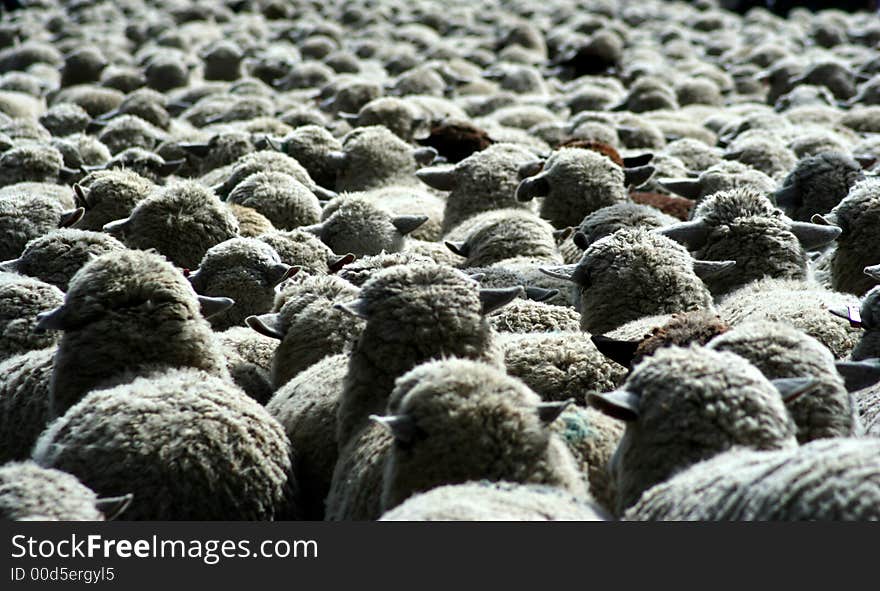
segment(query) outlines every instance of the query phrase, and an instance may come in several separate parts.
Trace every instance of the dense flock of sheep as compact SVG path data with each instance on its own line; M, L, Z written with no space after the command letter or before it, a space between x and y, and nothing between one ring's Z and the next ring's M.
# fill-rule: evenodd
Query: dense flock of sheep
M0 22L0 517L21 520L376 520L729 520L880 520L880 286L880 75L880 20L863 13L792 11L786 19L759 8L738 16L712 1L525 0L28 0Z

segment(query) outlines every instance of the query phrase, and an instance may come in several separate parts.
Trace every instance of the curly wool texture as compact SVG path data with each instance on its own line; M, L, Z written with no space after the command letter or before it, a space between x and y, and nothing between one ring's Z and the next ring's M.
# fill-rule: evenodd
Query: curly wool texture
M135 115L120 115L110 120L98 135L98 139L110 150L111 154L115 154L132 147L137 147L147 150L152 150L167 137L164 131Z
M880 464L877 459L880 452L880 441L838 438L815 441L797 448L778 451L734 450L696 465L648 491L624 516L628 520L774 521L863 521L880 519Z
M156 253L126 250L102 256L90 262L75 275L56 318L64 330L57 351L51 389L52 416L59 416L89 391L115 380L129 381L139 375L170 367L194 367L229 380L224 358L207 321L202 318L195 292L181 272Z
M510 209L508 210L496 210L497 216L493 219L487 219L474 230L465 240L461 252L467 257L462 266L467 267L489 266L500 261L514 257L525 257L544 260L551 264L562 261L557 250L552 226L531 212Z
M795 427L778 392L759 370L737 355L692 346L688 348L670 347L661 349L635 367L623 387L639 397L638 418L627 423L625 434L616 451L610 467L618 492L616 512L621 513L636 502L643 492L664 481L677 471L737 446L761 450L796 448Z
M53 106L40 115L39 121L54 137L61 137L84 132L91 121L91 118L83 108L73 103L61 103Z
M318 236L333 252L340 253L352 252L356 255L376 255L382 252L399 252L404 248L405 236L392 222L393 218L392 214L361 197L345 195L330 202L325 208L323 220L318 228Z
M799 329L817 340L831 351L836 359L846 358L855 347L861 335L859 330L829 313L828 309L858 305L858 299L852 295L824 289L816 283L796 280L766 279L754 282L727 295L718 304L719 315L732 327L748 321L782 322Z
M408 264L433 264L433 260L428 257L407 251L396 253L381 253L377 255L364 256L353 262L346 265L339 271L338 276L352 284L359 287L381 270L394 266Z
M275 392L271 384L270 370L273 358L278 345L277 340L260 334L247 327L233 327L217 334L216 337L222 349L226 362L227 369L234 383L259 404L265 405Z
M480 482L443 486L411 497L401 504L381 516L381 521L584 521L604 521L605 517L599 509L584 500L556 487L507 483Z
M796 165L797 159L792 151L776 137L768 134L757 134L748 136L742 136L734 140L728 147L726 158L743 163L759 171L776 180L782 180Z
M369 126L358 128L346 135L342 142L344 158L337 169L335 187L337 191L362 191L395 185L403 186L417 184L415 173L418 167L412 146L399 138L388 129L382 126Z
M847 196L832 210L829 219L843 230L837 240L836 246L831 255L831 287L838 291L862 295L875 285L876 281L865 275L863 269L880 261L880 242L876 238L875 232L880 223L880 179L867 179L854 185Z
M16 272L37 278L66 292L70 280L77 271L94 257L125 249L124 245L114 238L106 234L63 227L28 242L21 256L14 263Z
M460 272L448 267L433 265L408 265L393 267L382 271L364 285L360 294L367 323L352 352L337 415L337 440L340 452L327 502L327 518L332 519L375 519L381 514L378 503L382 479L382 464L390 439L382 428L369 421L369 414L383 414L396 378L418 365L431 360L450 356L481 361L499 367L503 366L502 353L482 309L477 283Z
M154 183L133 171L125 169L114 169L91 172L78 183L84 188L84 200L81 204L86 210L83 216L73 227L83 230L101 231L104 225L112 221L128 217L137 204L151 194L155 187Z
M278 312L275 318L277 327L283 336L272 363L272 383L275 390L279 389L298 374L325 357L343 352L359 336L365 321L334 307L338 304L348 303L358 297L358 288L338 276L314 276L289 284L278 296L275 306Z
M850 156L837 152L826 152L801 159L782 182L782 189L793 193L791 204L782 206L793 220L809 221L814 214L824 214L832 210L840 201L846 197L851 187L864 178L861 166Z
M274 172L286 174L293 177L311 191L316 187L314 181L303 166L293 158L285 154L272 150L262 150L246 154L235 161L226 180L214 189L218 196L225 199L235 187L253 174Z
M313 234L300 229L289 231L273 231L260 235L258 239L268 244L278 253L283 263L293 266L299 266L304 271L311 274L330 274L329 262L337 258L331 249Z
M556 486L580 497L588 496L583 476L565 445L540 418L537 410L540 398L520 381L491 366L467 360L450 359L422 364L398 379L389 402L389 411L410 421L416 433L411 441L395 439L388 454L382 496L382 508L385 512L414 494L440 486L482 479Z
M609 360L596 349L587 334L576 331L547 334L504 335L500 340L504 353L504 362L509 374L521 380L545 401L561 401L573 399L579 404L585 404L587 395L594 392L608 392L621 384L627 372L623 367Z
M49 421L50 380L53 370L54 346L45 349L30 351L7 359L0 364L0 462L28 459L36 441Z
M9 273L0 273L0 362L17 354L40 349L54 345L58 338L57 334L35 331L38 313L46 312L63 303L64 294L56 287L38 280Z
M0 466L0 520L13 521L32 519L43 521L104 521L104 515L96 506L97 496L93 491L78 481L76 477L58 470L41 468L32 462L13 462Z
M577 265L573 279L579 289L581 304L581 330L601 335L639 317L712 308L712 299L709 291L693 271L693 260L684 247L665 237L657 235L645 229L622 229L590 245Z
M135 500L122 517L133 520L270 520L291 514L295 482L291 474L291 446L280 425L259 405L234 386L205 372L190 369L171 371L105 390L93 391L47 428L35 447L33 457L38 464L67 471L100 494L110 496L136 492Z
M693 219L703 220L710 228L706 241L693 253L696 259L720 261L734 260L737 264L727 272L706 279L705 283L714 295L725 294L765 277L781 279L806 279L808 275L807 256L797 237L791 231L791 226L778 209L774 208L768 199L761 194L750 189L737 189L717 193L703 200L693 212Z
M580 315L574 309L562 306L550 305L540 302L519 298L496 313L489 316L490 325L500 333L533 333L556 332L578 332L580 323ZM521 284L514 283L509 286Z
M580 224L584 217L597 210L607 206L628 201L624 180L623 170L607 158L593 151L576 148L562 148L547 159L542 172L532 179L546 179L549 189L540 207L540 215L558 229Z
M4 186L21 182L54 182L58 180L60 171L63 165L63 158L60 152L49 144L27 143L10 148L0 155L0 185Z
M818 387L786 406L797 426L797 437L800 444L820 438L855 436L859 434L856 405L835 368L834 358L830 351L813 338L787 324L767 322L754 322L742 324L713 340L707 347L712 350L732 352L746 359L758 368L768 379L810 377L818 381Z
M282 273L287 269L274 249L264 242L253 238L231 238L208 249L197 270L189 275L189 281L198 294L213 297L229 297L236 303L231 307L207 319L215 330L223 330L235 326L242 326L248 316L268 312L272 307L275 296L275 288Z
M697 201L721 191L728 191L739 188L749 188L761 193L769 193L775 190L776 183L773 179L761 172L735 161L724 161L702 172L698 178L699 192Z
M378 189L348 194L362 198L387 211L396 216L428 216L427 220L410 234L412 238L428 241L436 241L442 237L442 224L445 201L441 198L429 192L416 187L409 187L389 186Z
M238 235L238 224L236 219L216 196L200 183L193 181L179 181L158 191L138 204L127 219L114 231L129 248L144 250L154 248L179 267L195 269L209 248Z
M227 202L246 206L254 209L268 218L274 227L286 230L317 223L321 214L321 205L317 198L306 186L290 175L278 172L254 173L237 184L227 197Z
M514 196L519 181L518 172L520 165L535 159L535 155L530 150L513 144L496 143L481 151L475 153L451 167L443 167L444 172L448 173L450 183L443 220L443 231L447 233L461 223L479 213L508 208L531 210L530 204L517 202Z
M18 257L25 248L28 242L58 228L62 221L64 207L55 199L27 193L0 197L0 259L7 260Z
M632 365L636 364L644 358L653 354L660 348L671 346L684 346L692 344L705 345L715 337L728 331L729 327L717 314L711 311L700 310L686 313L673 314L666 322L652 328L644 336L640 336L640 341L633 356Z
M284 152L295 159L306 169L313 180L321 187L334 187L336 180L336 169L329 160L328 153L335 151L341 151L343 147L342 143L323 127L316 125L300 125L282 139L282 148Z
M239 235L243 237L252 238L256 238L263 234L272 232L276 229L269 220L262 214L253 208L227 202L226 205L239 224Z

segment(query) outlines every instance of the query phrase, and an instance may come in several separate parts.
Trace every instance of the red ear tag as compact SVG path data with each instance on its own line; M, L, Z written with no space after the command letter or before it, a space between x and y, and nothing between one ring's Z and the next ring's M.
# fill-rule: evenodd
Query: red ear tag
M849 305L848 307L847 305L848 315L851 327L856 328L862 328L862 321L859 306Z

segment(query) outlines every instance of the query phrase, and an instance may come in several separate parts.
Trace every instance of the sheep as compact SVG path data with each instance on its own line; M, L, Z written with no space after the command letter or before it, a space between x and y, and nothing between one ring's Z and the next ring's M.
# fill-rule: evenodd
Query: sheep
M94 491L84 485L75 477L59 470L42 468L31 461L6 463L0 466L0 519L7 521L36 520L45 521L98 521L111 520L122 514L132 501L132 494L111 498L98 498Z
M50 102L51 106L63 103L71 103L80 106L93 118L119 107L125 95L117 89L106 88L92 84L85 84L66 87L55 94Z
M824 289L816 283L800 280L768 279L757 280L733 292L720 299L717 309L722 318L732 326L748 321L778 321L787 323L816 339L833 353L835 358L842 359L850 354L859 341L859 330L840 322L828 313L829 309L846 309L849 305L858 308L858 299L851 295Z
M61 228L29 241L21 255L16 259L0 263L0 270L16 272L20 274L34 277L57 287L63 291L67 290L70 279L83 265L96 256L125 249L124 245L114 238L106 234L70 228Z
M55 351L54 342L58 338L53 336L49 346L43 349L34 349L11 356L0 363L0 444L0 462L28 459L34 444L51 418L49 406L51 377L53 372Z
M669 313L712 308L712 298L699 277L724 272L735 264L731 261L719 262L694 261L683 247L669 239L642 228L620 230L590 245L579 262L575 265L542 269L546 274L575 283L581 302L581 328L586 331L599 333L606 332L638 318L660 313Z
M394 185L412 185L417 182L414 176L419 166L429 165L437 155L436 149L426 147L414 148L382 126L374 125L355 129L346 135L342 142L342 150L328 153L328 162L336 169L336 180L335 187L337 191L362 191Z
M880 251L875 245L872 232L877 223L877 217L880 210L876 205L876 200L880 193L880 179L868 178L853 185L845 198L826 215L815 214L812 219L816 222L839 227L842 232L838 239L835 247L830 253L831 287L836 290L861 296L875 285L876 281L863 273L865 266L873 264L880 259Z
M743 449L728 452L697 464L647 491L624 516L627 520L780 521L858 521L879 519L877 485L880 475L876 460L880 447L880 442L851 438L836 438L815 441L797 448L774 451L758 451Z
M185 161L183 159L168 161L155 153L136 147L132 147L115 154L112 159L100 166L82 166L84 172L92 172L101 170L122 169L127 169L158 185L164 184L165 178L177 171Z
M279 424L259 405L234 386L206 372L182 368L150 377L138 378L128 384L91 392L47 428L35 446L32 458L40 466L68 471L99 494L116 495L135 490L135 500L123 515L124 519L169 520L269 520L295 514L295 479L291 476L291 446Z
M835 367L833 354L814 338L784 323L764 322L751 322L741 324L710 342L707 347L712 350L732 352L748 360L769 379L807 377L814 378L818 382L810 395L797 399L787 407L797 427L797 440L802 444L819 438L855 436L859 434L859 425L856 415L856 406Z
M59 202L49 197L25 193L0 197L0 255L0 259L7 260L18 257L24 250L28 242L43 235L56 228L64 228L74 224L84 215L84 210L80 208L65 210Z
M427 216L394 216L362 197L345 195L332 201L323 209L323 219L320 223L303 227L304 230L318 236L333 252L350 252L358 256L379 254L381 252L397 252L403 249L406 235L412 232L427 221Z
M278 229L287 230L318 223L321 213L321 205L317 198L307 187L290 175L277 172L254 173L236 185L227 198L227 202L250 207L262 214Z
M122 115L134 116L161 130L168 131L171 127L171 118L168 112L168 100L165 94L150 88L140 88L126 95L117 108L101 114L96 117L97 122L109 121Z
M304 271L310 274L322 274L335 273L355 259L354 254L348 253L341 255L337 255L315 235L303 229L296 229L289 231L273 231L260 235L258 239L272 246L279 255L283 263L299 267Z
M282 263L278 254L266 243L254 238L232 238L209 248L196 269L188 274L188 280L199 295L218 297L229 297L235 301L236 305L208 319L214 330L223 330L235 326L242 326L248 316L267 312L272 308L276 286L297 273L299 268Z
M56 336L43 333L36 329L36 314L53 309L63 301L64 295L57 287L39 280L0 271L0 338L0 361L18 354L51 346L58 340Z
M622 169L606 158L592 151L578 148L563 148L552 155L544 164L543 171L522 181L516 189L516 198L520 201L527 201L539 196L545 197L540 210L541 215L557 228L577 225L587 215L603 207L627 201L625 186L630 184L638 186L644 183L653 171L650 166L639 169Z
M440 157L445 158L448 163L456 164L475 153L484 150L495 142L486 131L468 120L450 118L448 117L430 126L427 136L417 140L418 144L436 149Z
M585 248L594 242L623 228L643 227L653 229L664 227L675 223L676 219L659 211L655 207L625 202L600 208L584 217L577 227L571 238L565 240L559 249L566 264L574 264L579 261Z
M568 403L542 403L539 397L518 380L491 366L468 360L451 359L431 362L418 366L398 379L389 402L389 415L371 417L391 434L393 440L385 467L381 505L383 512L395 507L412 495L438 486L482 479L556 486L585 499L588 494L583 477L561 439L547 429Z
M351 353L348 369L340 396L336 424L339 459L335 468L327 501L327 518L332 520L376 518L379 514L378 497L381 478L381 462L391 438L377 425L370 423L368 414L384 412L395 379L419 363L450 354L501 366L501 352L494 340L486 316L519 295L521 288L495 290L478 288L474 280L451 268L434 265L406 265L388 268L378 273L362 287L359 299L342 306L355 314L366 318L367 322ZM455 320L445 320L451 314Z
M60 137L85 132L87 127L91 121L89 114L80 106L72 103L58 103L47 110L39 117L39 121L53 136Z
M240 237L253 238L275 231L275 228L269 220L255 209L233 203L226 203L229 210L236 219L239 225L239 233Z
M278 296L275 306L276 312L247 318L248 325L261 334L280 340L271 365L271 379L274 390L278 390L294 377L324 357L344 352L363 329L363 320L335 308L336 304L347 302L357 297L358 288L337 276L315 275L287 285Z
M878 325L878 296L880 296L880 287L875 287L868 291L862 298L860 304L854 305L829 306L828 311L832 314L848 321L851 328L863 329L864 331L851 353L850 358L855 361L859 361L880 356L880 347L878 347L878 337L880 333L876 332ZM875 278L880 275L875 267L866 267L865 272L873 274Z
M51 145L61 153L64 161L64 167L73 170L81 170L83 166L100 166L111 160L111 155L107 147L94 137L80 133L62 138L53 138Z
M50 406L53 416L58 416L89 391L109 381L130 379L161 367L194 367L229 380L222 354L199 307L205 305L205 317L229 307L231 300L220 300L197 296L184 276L159 254L149 252L126 250L100 256L85 265L72 279L63 304L52 311L39 316L38 329L63 331L55 359L52 377Z
M712 351L692 346L687 348L673 347L662 348L635 367L622 387L614 392L590 395L588 403L608 415L626 421L626 429L609 467L617 492L615 513L620 514L635 503L645 491L667 479L677 471L738 446L759 450L794 449L797 445L794 424L784 405L786 398L791 399L813 386L811 379L770 383L755 366L733 353Z
M415 175L424 183L437 190L451 192L447 197L442 230L447 233L466 220L480 213L503 208L530 209L529 204L519 203L513 197L518 181L518 170L524 164L534 160L535 156L531 151L512 144L496 143L481 151L476 152L454 165L439 165L420 169Z
M658 179L659 184L666 190L672 193L697 201L720 191L727 191L738 188L751 188L762 193L771 193L775 190L776 184L774 180L763 173L736 161L723 161L705 170L696 178L666 178Z
M153 247L179 267L195 269L209 248L238 235L238 221L210 190L197 182L186 180L171 184L156 191L138 204L127 218L104 224L103 230L118 238L130 248L148 249Z
M271 145L276 149L296 159L307 171L316 184L322 187L334 187L336 182L336 169L330 154L343 151L343 144L321 125L297 125L294 130L285 136L278 142L270 141Z
M416 139L423 139L427 137L429 132L429 123L420 110L408 101L394 97L381 97L371 101L363 106L356 114L345 114L344 118L348 120L356 127L365 127L373 125L381 125L387 128L398 137L407 142L411 142ZM411 94L423 94L421 93L407 93Z
M92 172L74 186L77 206L85 210L81 219L73 225L76 229L98 231L107 223L128 216L139 201L149 196L155 186L152 182L136 173L128 170L108 170Z
M98 140L106 146L113 155L117 154L128 148L141 148L145 150L152 150L167 138L165 132L140 118L134 115L121 115L101 124L101 129L97 136Z
M493 217L489 217L461 242L446 241L448 248L456 254L466 258L462 266L467 267L488 266L508 258L519 256L545 260L550 263L561 262L556 246L553 226L528 211L512 209L508 210L495 210Z
M234 163L230 173L222 183L212 188L217 195L225 199L237 185L255 173L267 173L271 172L282 173L289 175L298 181L319 198L330 198L335 195L319 187L311 178L305 168L294 159L287 155L273 150L262 150L245 154Z
M838 237L841 233L837 228L789 220L761 194L746 187L727 191L722 191L705 198L693 211L691 221L675 224L661 228L657 232L678 241L694 252L695 257L708 260L736 260L736 267L722 277L709 278L706 283L714 295L724 294L764 276L785 279L806 279L808 274L806 249L814 249L824 246Z
M747 165L759 171L776 180L781 180L795 165L797 161L793 152L780 140L774 135L758 132L749 135L743 134L732 141L723 155L724 159L736 161Z
M840 201L846 197L850 189L858 182L864 179L862 168L852 157L840 152L824 152L800 160L784 180L780 189L773 194L775 203L784 210L792 219L800 221L809 221L814 214L824 214L830 212Z
M381 516L380 521L601 521L607 519L604 513L589 503L557 487L482 481L481 482L441 486L413 496Z
M48 144L36 143L28 143L15 146L7 150L0 155L0 180L4 186L22 182L54 182L59 179L66 180L76 173L66 168L61 153L55 148Z
M226 366L234 383L259 404L265 405L274 393L270 374L272 361L278 344L276 339L264 336L245 326L239 326L217 333L216 337L222 349L226 362Z

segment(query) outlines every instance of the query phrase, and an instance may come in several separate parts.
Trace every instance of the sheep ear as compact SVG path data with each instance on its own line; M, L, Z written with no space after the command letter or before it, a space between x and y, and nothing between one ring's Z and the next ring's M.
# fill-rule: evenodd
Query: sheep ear
M400 234L405 235L409 234L417 229L429 220L428 216L422 215L407 215L394 217L391 221Z
M546 425L548 425L557 419L570 405L574 403L574 399L570 398L564 401L542 402L537 405L537 413L540 420Z
M486 273L479 272L481 273L469 273L468 276L471 279L479 283L480 282L486 277Z
M109 497L96 499L95 506L104 516L106 521L112 521L118 518L131 504L134 496L130 493L125 495L116 497Z
M323 228L323 222L319 223L306 226L301 226L297 229L314 235L320 238Z
M63 212L61 215L59 223L59 228L66 228L71 226L78 222L83 216L85 212L85 207L78 207L75 209Z
M590 245L588 237L582 232L579 231L574 233L573 240L574 244L581 250L586 250Z
M231 298L225 297L212 297L197 295L198 298L201 314L206 319L221 313L227 310L233 306L235 302Z
M413 150L412 153L415 160L420 166L428 166L438 157L439 153L434 147L421 147Z
M333 306L336 309L363 319L368 319L368 314L366 301L360 298L344 303L338 303Z
M650 163L654 159L654 154L649 152L637 156L627 157L622 158L623 164L625 168L635 168L644 166Z
M875 280L880 281L880 264L876 265L870 266L865 267L863 271L865 275Z
M337 192L324 188L318 185L315 185L311 192L321 201L324 202L329 201L339 196Z
M538 302L544 302L558 295L559 291L558 289L548 289L537 287L525 287L525 294L528 299Z
M520 180L539 174L543 169L545 162L544 158L535 160L529 161L519 166L518 171L518 176Z
M791 221L790 230L795 236L805 250L811 250L825 245L833 241L839 237L842 232L840 227L795 221Z
M87 209L91 206L89 206L87 198L90 190L84 187L78 183L73 185L75 203L78 207L82 207L83 209Z
M280 325L280 317L278 313L266 314L258 316L255 315L249 316L245 319L246 324L255 331L267 337L282 340L284 339L284 333Z
M449 250L455 254L467 258L469 255L469 250L467 243L463 241L458 242L452 241L445 241L444 243Z
M577 266L578 265L573 264L571 265L566 265L551 267L540 267L539 271L551 277L574 282L574 276Z
M325 156L325 161L329 166L335 170L338 170L344 167L347 159L347 156L345 152L337 150L333 150L328 152Z
M17 270L20 259L14 259L0 262L0 272L17 272Z
M359 118L359 114L355 113L343 112L341 111L337 113L338 117L352 125L357 122Z
M59 168L59 180L64 183L65 183L73 179L82 174L81 170L74 169L63 166Z
M661 186L672 193L694 200L699 199L702 190L701 183L697 180L686 178L675 179L667 178L658 181Z
M196 268L196 270L188 272L184 271L186 274L186 278L191 285L195 285L198 281L200 277L200 270Z
M655 167L650 165L636 167L624 169L624 184L628 187L637 187L648 181L653 175L655 171Z
M592 393L588 395L587 401L590 406L613 418L627 422L632 422L637 420L639 416L640 397L635 394L624 389L619 389L614 391L605 393Z
M282 263L277 263L271 268L268 273L269 284L274 287L278 285L297 274L302 268L298 266L292 266Z
M178 159L176 160L166 161L157 168L156 173L160 176L165 177L169 176L178 170L186 161L185 159Z
M177 146L191 155L201 159L207 157L211 146L207 143L182 143Z
M695 274L703 280L711 278L724 273L728 272L736 266L736 261L730 260L724 261L693 260L693 267Z
M516 190L515 195L517 201L524 202L529 201L537 197L543 197L550 193L550 185L545 173L542 173L525 179L520 182Z
M630 341L614 339L603 335L591 335L591 341L601 354L609 359L627 368L631 367L634 358L641 342L640 340Z
M42 332L48 330L64 330L68 327L67 320L67 313L66 308L62 305L50 311L39 313L37 316L37 323L35 327L37 332Z
M779 392L785 404L790 404L802 396L814 390L821 383L813 378L781 378L770 381Z
M789 185L780 189L774 193L774 200L777 206L785 208L793 208L804 204L800 193L794 185Z
M125 219L118 220L105 224L102 228L103 231L117 237L121 235L125 230L125 229L131 222L131 218L123 218Z
M876 358L871 358L858 361L839 361L835 362L836 369L844 381L847 391L854 392L871 386L880 381L880 359Z
M347 253L343 255L332 257L328 262L328 268L331 274L336 273L345 266L355 261L357 257L352 253Z
M698 250L706 243L710 230L709 225L701 219L677 223L656 229L655 232L671 239L681 244L690 250Z
M381 416L373 414L369 418L373 421L388 431L394 439L402 443L410 443L414 440L416 433L416 426L414 421L409 417L405 415L393 415Z
M433 166L419 169L415 174L422 182L435 189L442 191L451 191L455 188L457 181L455 169L455 165L445 165L441 166Z
M575 232L575 228L571 226L567 226L569 227L553 231L553 235L555 243L558 245L560 244L570 237Z
M814 214L810 220L813 224L828 226L836 226L836 220L833 214L828 214L824 215L820 214Z
M98 118L94 118L88 123L86 127L86 132L90 134L97 134L101 132L108 124L108 120L103 120Z
M849 321L851 326L854 328L862 328L863 324L860 307L859 305L848 305L850 306L832 307L828 308L829 313Z
M506 305L518 297L523 294L523 288L518 286L507 288L485 288L479 290L479 298L482 304L482 314L487 315L497 310Z

